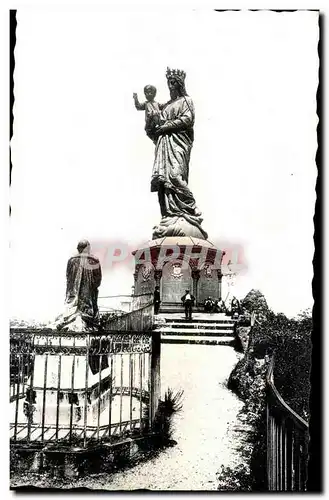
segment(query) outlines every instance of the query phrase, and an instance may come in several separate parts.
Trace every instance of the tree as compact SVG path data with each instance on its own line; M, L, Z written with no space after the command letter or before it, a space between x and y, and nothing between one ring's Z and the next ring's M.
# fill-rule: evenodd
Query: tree
M252 289L245 297L241 302L241 306L244 311L248 311L250 314L255 311L257 320L262 321L266 320L270 311L266 300L264 295L258 290Z

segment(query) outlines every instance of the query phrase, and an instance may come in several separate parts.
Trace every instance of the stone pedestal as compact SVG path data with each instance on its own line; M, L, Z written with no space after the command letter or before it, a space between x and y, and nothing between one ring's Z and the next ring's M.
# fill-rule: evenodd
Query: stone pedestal
M200 224L199 227L190 223L184 217L180 216L168 216L162 218L159 224L153 228L153 239L157 239L167 237L189 237L201 239L203 240L207 238L207 233L202 229L201 224L202 218L199 219Z
M135 296L144 293L152 293L156 285L160 287L161 304L160 311L180 311L182 306L181 298L184 294L186 289L190 290L196 298L196 306L201 307L205 299L210 296L214 299L221 299L221 264L224 252L217 248L209 241L202 239L190 237L166 237L151 241L146 245L132 252L135 258L134 289Z

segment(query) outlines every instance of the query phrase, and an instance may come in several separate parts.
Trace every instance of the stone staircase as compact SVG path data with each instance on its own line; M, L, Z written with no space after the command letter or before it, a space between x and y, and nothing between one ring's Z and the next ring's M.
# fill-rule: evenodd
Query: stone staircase
M155 317L156 329L161 332L161 343L182 344L228 345L231 345L234 338L234 320L224 314L217 314L195 313L192 316L192 321L187 321L183 313L162 314Z

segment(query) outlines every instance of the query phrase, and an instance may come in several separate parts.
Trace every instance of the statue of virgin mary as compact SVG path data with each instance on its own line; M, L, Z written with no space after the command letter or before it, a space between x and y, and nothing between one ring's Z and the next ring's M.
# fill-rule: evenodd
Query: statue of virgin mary
M171 100L163 106L159 118L159 125L156 131L156 140L155 155L151 183L151 192L158 192L158 197L162 219L159 225L153 228L153 239L168 236L192 236L207 240L207 234L201 226L202 220L201 214L196 205L194 197L188 186L190 156L194 138L193 128L195 115L193 101L186 93L185 84L186 72L179 70L172 70L168 68L166 73L168 86Z

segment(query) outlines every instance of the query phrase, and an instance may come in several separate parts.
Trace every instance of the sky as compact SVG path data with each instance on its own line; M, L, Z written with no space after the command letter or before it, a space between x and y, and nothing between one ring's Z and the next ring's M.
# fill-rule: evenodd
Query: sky
M234 295L242 299L251 288L261 289L273 310L291 316L312 305L313 220L315 197L317 137L316 93L318 82L318 17L316 12L216 12L209 10L143 10L124 12L118 10L62 9L19 10L15 56L14 90L15 94L12 152L11 223L10 230L11 316L50 321L63 310L66 261L75 252L78 240L86 237L101 254L119 245L126 248L128 256L138 245L151 239L153 226L159 222L160 216L156 194L149 190L155 148L144 132L144 116L134 108L132 94L137 92L141 100L145 84L156 85L159 103L169 99L165 76L166 66L184 69L187 73L186 88L196 107L195 140L191 156L189 185L204 216L203 225L213 243L229 248L237 246L242 249L246 267L234 282ZM131 293L133 261L127 257L124 262L104 265L100 296ZM228 292L224 282L223 295Z

